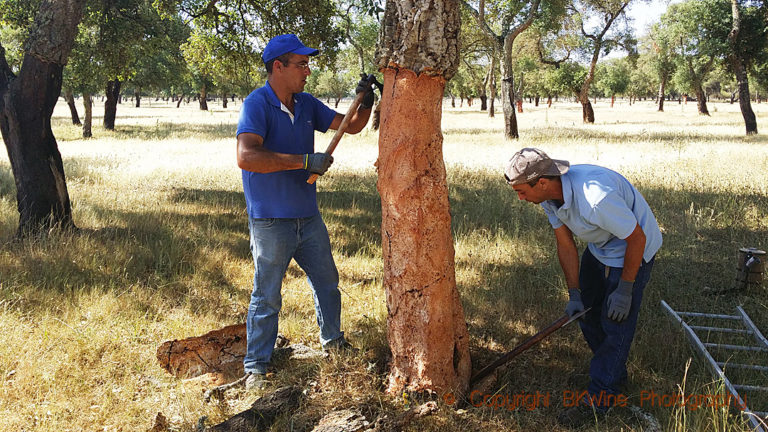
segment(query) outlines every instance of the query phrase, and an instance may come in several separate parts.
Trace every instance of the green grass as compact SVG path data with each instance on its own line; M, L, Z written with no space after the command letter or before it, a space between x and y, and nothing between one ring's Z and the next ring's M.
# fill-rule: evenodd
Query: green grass
M0 323L4 333L0 347L0 431L129 431L149 429L157 412L163 412L175 430L193 430L200 416L207 415L209 425L244 409L253 400L244 396L216 404L203 404L200 385L175 379L158 367L154 352L164 340L197 335L245 319L253 272L240 174L236 166L234 132L239 102L224 110L217 105L209 112L155 102L139 110L124 103L118 107L117 131L105 132L95 118L94 139L80 140L80 129L69 124L66 104L58 105L52 121L64 161L75 221L82 230L76 234L54 232L40 239L13 242L17 219L14 182L6 156L0 157ZM654 209L665 236L646 295L629 364L631 402L638 404L642 392L704 394L724 391L658 305L663 298L676 309L730 313L741 303L761 330L768 332L766 290L712 297L702 294L702 287L729 287L735 274L735 254L740 246L768 247L768 137L744 137L738 105L713 104L712 117L698 117L694 105L667 104L665 113L656 113L652 102L610 109L602 100L596 104L597 125L582 125L580 105L561 102L548 109L525 104L526 112L518 115L522 138L515 142L504 141L501 113L494 120L473 108L446 109L442 120L455 243L457 281L469 329L473 366L479 369L562 314L567 295L555 253L553 233L539 207L518 201L501 177L504 162L522 146L536 146L573 163L595 163L619 170L639 188ZM341 278L344 331L363 354L321 361L281 361L274 384L301 384L310 390L300 409L280 419L274 430L309 430L324 413L336 408L361 407L371 420L381 412L397 413L405 408L404 399L385 396L387 344L380 239L380 208L376 185L377 133L367 130L340 142L331 171L318 181L320 206L329 229ZM590 355L577 327L568 327L512 361L499 381L499 394L550 392L550 407L493 410L469 406L459 412L443 406L437 414L414 423L411 430L560 430L553 419L562 407L562 391L576 390L567 377L587 367ZM313 304L303 273L292 264L284 284L280 331L293 341L318 346ZM739 418L721 410L646 406L667 431L747 431ZM646 426L619 412L596 428L603 430L643 430ZM736 377L747 383L768 386L768 376L754 374ZM768 410L767 399L748 395L750 407ZM317 146L324 149L331 135L318 135ZM765 105L754 105L759 120L768 113ZM732 359L768 363L766 356Z

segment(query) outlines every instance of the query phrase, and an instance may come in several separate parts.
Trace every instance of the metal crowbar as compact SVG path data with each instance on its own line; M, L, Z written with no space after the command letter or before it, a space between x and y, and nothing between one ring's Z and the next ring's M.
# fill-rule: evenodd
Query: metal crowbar
M557 330L584 316L592 307L571 316L565 314L560 318L541 331L530 337L510 351L506 353L494 362L481 370L470 379L470 388L475 384L490 374L498 368L508 362L513 358L525 351L553 333Z

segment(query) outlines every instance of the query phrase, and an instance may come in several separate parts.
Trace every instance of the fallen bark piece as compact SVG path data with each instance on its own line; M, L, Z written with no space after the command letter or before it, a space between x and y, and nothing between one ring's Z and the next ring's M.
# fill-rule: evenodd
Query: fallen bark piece
M438 406L436 402L430 401L412 408L393 419L384 416L377 419L373 428L369 429L370 432L399 432L414 420L432 414L438 410Z
M300 387L294 386L281 388L272 393L257 399L249 409L234 416L221 423L205 429L206 432L249 432L255 430L267 430L279 415L285 412L293 411L298 407L302 393Z
M209 373L221 373L232 376L243 376L242 362L246 351L246 324L238 324L229 326L209 332L201 336L164 342L158 349L156 355L161 367L173 375L182 378L190 378Z
M370 423L358 410L351 409L334 411L322 418L311 432L361 432L369 429Z
M156 416L155 421L153 427L147 430L147 432L166 432L169 427L168 422L164 415L159 411Z

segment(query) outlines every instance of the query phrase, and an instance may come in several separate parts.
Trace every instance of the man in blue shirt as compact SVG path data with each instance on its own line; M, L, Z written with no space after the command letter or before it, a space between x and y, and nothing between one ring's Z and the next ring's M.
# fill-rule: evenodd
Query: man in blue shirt
M307 275L313 294L321 342L325 349L349 347L340 328L341 301L338 286L338 273L332 256L328 232L318 210L315 184L306 183L310 174L324 175L334 158L314 150L314 130L338 129L344 117L303 91L310 72L310 57L318 54L319 50L307 47L294 34L286 34L270 39L262 56L268 74L267 83L250 94L243 102L237 129L237 162L242 171L243 184L249 218L250 242L255 267L253 288L246 321L247 331L247 350L244 362L247 388L262 388L278 332L278 314L282 305L281 290L282 281L290 261L294 259ZM369 119L373 98L372 87L362 80L355 92L365 92L362 102L350 120L346 133L356 134L362 130Z
M595 413L605 413L609 407L625 402L620 388L627 379L626 363L635 330L644 287L649 280L655 256L662 243L662 236L656 220L645 199L623 176L609 169L592 165L570 165L568 161L550 159L543 151L533 148L524 148L513 155L505 171L505 178L521 199L541 205L555 233L558 258L564 274L569 294L566 311L570 316L592 307L580 322L583 334L593 354L590 366L590 382L587 395L578 405L563 412L557 419L564 425L578 426L595 418ZM574 234L588 243L580 264Z

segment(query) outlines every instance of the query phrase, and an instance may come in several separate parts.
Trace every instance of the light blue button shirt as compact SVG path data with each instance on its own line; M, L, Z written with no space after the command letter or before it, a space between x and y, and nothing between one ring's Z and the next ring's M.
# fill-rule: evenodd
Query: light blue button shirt
M541 203L552 227L556 229L565 224L575 236L587 242L591 253L602 263L611 267L623 267L626 244L625 240L634 230L635 226L639 224L647 238L643 257L646 262L652 259L662 245L662 236L657 222L645 199L629 181L619 174L607 168L591 165L573 165L566 174L561 176L563 192L563 203L560 207L552 200Z

